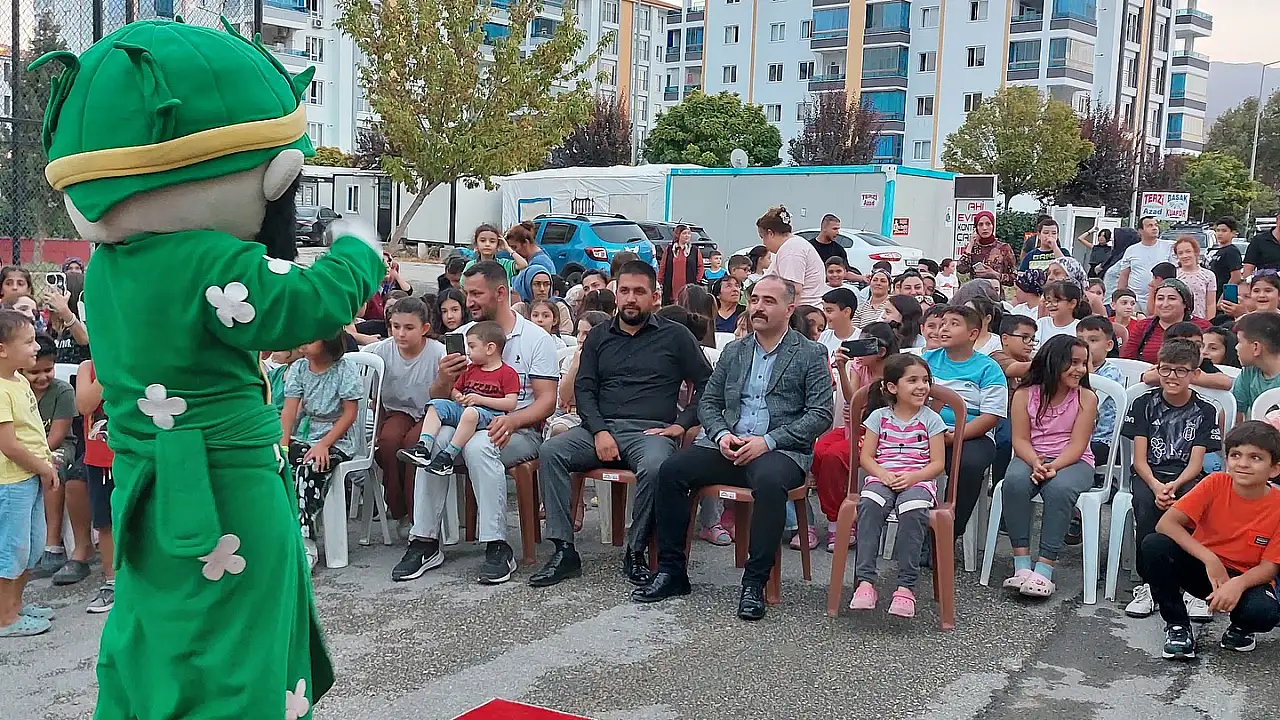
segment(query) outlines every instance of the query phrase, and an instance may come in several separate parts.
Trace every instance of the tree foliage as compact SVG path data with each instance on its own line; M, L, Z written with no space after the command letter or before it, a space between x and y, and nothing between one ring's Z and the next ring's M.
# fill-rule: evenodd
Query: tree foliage
M1016 211L1002 211L996 214L996 226L995 231L998 238L1011 246L1016 257L1021 257L1023 244L1026 233L1034 231L1036 223L1041 215L1037 213L1032 213Z
M874 155L877 136L883 125L878 114L868 104L850 100L844 91L816 93L811 100L809 115L800 134L788 142L788 154L796 165L809 166L850 165L870 163Z
M1190 209L1192 213L1212 218L1228 214L1240 214L1262 194L1263 187L1255 181L1250 181L1247 167L1236 157L1209 152L1187 159L1185 171L1182 175L1179 189L1190 193Z
M659 116L645 143L645 158L652 163L689 163L712 167L729 167L731 151L738 147L746 152L752 165L773 166L778 165L782 140L778 128L767 121L761 106L746 104L735 94L726 92L711 96L696 91Z
M1251 161L1254 131L1258 106L1256 97L1249 97L1236 107L1229 110L1220 115L1209 130L1204 150L1234 157L1247 167ZM1263 113L1260 127L1257 158L1257 178L1272 188L1280 188L1280 92L1272 95L1263 107Z
M1088 116L1081 120L1080 128L1081 136L1093 144L1093 153L1078 163L1075 177L1067 181L1057 193L1056 203L1060 205L1070 204L1085 207L1102 207L1114 214L1123 215L1129 211L1133 192L1136 158L1134 139L1116 113L1106 105L1096 104Z
M552 149L547 167L559 168L581 166L592 167L604 167L632 164L632 127L626 103L613 96L598 95L595 100L594 108L590 118L575 128L560 146Z
M352 38L365 59L360 75L371 107L380 117L379 129L395 152L380 155L380 168L416 194L389 240L398 242L422 202L437 187L457 180L468 186L493 186L490 178L542 165L550 150L590 115L592 99L590 70L595 67L599 49L583 59L580 55L586 39L569 4L550 38L523 52L531 22L541 4L530 0L517 0L508 9L510 34L503 39L487 40L483 30L492 12L491 5L470 0L342 0L338 27Z
M357 157L342 152L340 148L329 146L316 147L314 157L306 159L306 164L320 166L347 168L357 168Z
M1151 157L1143 164L1139 185L1140 191L1173 191L1182 187L1182 177L1186 169L1187 155L1171 155L1160 157Z
M44 169L48 161L40 143L41 123L48 101L53 75L61 70L57 63L48 63L33 72L22 71L23 67L47 52L68 49L61 36L62 28L48 10L37 13L35 29L30 46L22 54L21 60L12 74L12 80L21 83L18 103L12 109L14 120L5 127L2 138L4 146L0 154L0 181L5 189L0 194L0 235L35 239L37 259L41 242L49 238L74 238L79 236L66 213L62 194L52 189L45 178ZM3 248L7 255L9 246Z
M382 161L384 157L397 155L397 153L377 124L366 124L357 128L355 140L355 152L353 156L357 167L361 169L372 170L383 170Z
M996 175L1007 207L1012 198L1022 193L1030 193L1043 198L1052 196L1065 183L1075 176L1078 164L1093 152L1092 143L1081 137L1079 120L1068 104L1043 96L1035 87L1009 86L983 101L978 108L969 113L963 125L945 141L942 158L947 170L963 173Z

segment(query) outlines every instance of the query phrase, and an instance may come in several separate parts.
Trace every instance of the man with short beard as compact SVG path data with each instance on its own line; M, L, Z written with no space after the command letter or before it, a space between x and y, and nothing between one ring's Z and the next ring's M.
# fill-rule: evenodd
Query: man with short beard
M624 468L636 474L636 491L631 532L621 571L633 585L648 584L650 577L645 549L652 530L653 506L659 467L678 447L686 431L697 424L696 401L712 371L696 339L684 326L653 314L659 302L656 273L648 263L636 260L622 265L617 278L617 317L592 329L582 348L574 390L577 410L583 424L546 441L539 452L541 493L546 512L546 536L556 548L545 567L530 578L532 587L550 586L581 574L581 560L574 547L570 474L606 467ZM693 385L696 400L684 410L677 412L676 400L683 382Z

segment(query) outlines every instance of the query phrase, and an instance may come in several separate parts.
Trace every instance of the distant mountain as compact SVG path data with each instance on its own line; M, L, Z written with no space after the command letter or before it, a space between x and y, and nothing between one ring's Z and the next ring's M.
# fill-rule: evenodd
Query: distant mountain
M1206 132L1219 115L1236 106L1249 97L1256 97L1261 77L1261 63L1242 64L1219 62L1211 62L1208 86L1208 98L1206 114ZM1280 89L1280 67L1270 67L1266 71L1267 96Z

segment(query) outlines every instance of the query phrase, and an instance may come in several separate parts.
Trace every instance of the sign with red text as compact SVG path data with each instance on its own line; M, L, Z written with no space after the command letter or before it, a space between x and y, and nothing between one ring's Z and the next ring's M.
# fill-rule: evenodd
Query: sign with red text
M1139 217L1151 216L1161 220L1176 222L1183 222L1188 221L1190 193L1167 192L1144 192L1142 196Z
M494 699L472 710L458 716L453 720L591 720L586 717L568 714L531 705L500 699Z
M860 195L862 209L863 208L874 208L878 203L879 197L877 193L871 192L865 192Z
M989 199L968 199L955 201L954 246L954 257L959 257L974 235L974 218L978 213L986 211L994 214L996 207L995 198Z
M895 217L892 221L892 236L906 236L910 234L910 219L906 217Z

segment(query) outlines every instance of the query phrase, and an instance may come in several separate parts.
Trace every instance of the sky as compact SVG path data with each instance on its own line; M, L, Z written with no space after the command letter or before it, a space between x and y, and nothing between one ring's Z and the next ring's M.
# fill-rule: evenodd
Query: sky
M1214 27L1212 37L1196 39L1196 50L1205 53L1214 61L1239 63L1280 61L1280 45L1277 41L1277 25L1273 22L1280 0L1197 0L1197 8L1214 15Z

